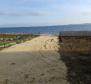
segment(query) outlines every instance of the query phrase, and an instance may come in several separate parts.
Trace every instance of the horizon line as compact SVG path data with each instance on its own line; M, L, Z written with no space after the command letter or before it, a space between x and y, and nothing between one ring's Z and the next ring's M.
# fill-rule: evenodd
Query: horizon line
M20 27L18 28L25 27L45 27L58 26L62 26L75 25L80 25L91 24L91 23L75 23L73 24L64 24L52 25L42 25L36 26L38 25L34 26L0 26L0 28L11 28L14 27L12 28L16 27Z

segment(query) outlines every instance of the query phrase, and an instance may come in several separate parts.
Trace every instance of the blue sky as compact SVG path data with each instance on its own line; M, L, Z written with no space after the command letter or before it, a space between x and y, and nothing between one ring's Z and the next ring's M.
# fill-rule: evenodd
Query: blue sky
M36 26L53 25L57 25L72 24L89 23L91 23L91 0L0 0L0 26Z

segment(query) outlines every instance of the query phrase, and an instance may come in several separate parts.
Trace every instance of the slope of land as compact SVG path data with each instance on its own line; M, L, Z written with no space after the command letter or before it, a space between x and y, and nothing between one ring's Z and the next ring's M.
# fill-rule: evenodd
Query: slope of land
M68 84L66 76L67 73L65 64L60 60L60 54L58 52L59 47L58 44L58 38L55 36L41 36L36 38L35 38L30 41L28 41L24 43L18 44L16 45L5 49L0 52L0 84Z

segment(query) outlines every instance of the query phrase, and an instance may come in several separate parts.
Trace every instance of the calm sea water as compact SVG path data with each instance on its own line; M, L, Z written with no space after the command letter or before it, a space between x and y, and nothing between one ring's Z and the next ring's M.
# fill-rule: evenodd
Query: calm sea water
M51 26L37 27L12 27L8 28L10 27L5 28L4 26L4 28L0 28L0 33L58 33L62 31L91 31L91 24L82 24L80 25L69 25L55 26Z

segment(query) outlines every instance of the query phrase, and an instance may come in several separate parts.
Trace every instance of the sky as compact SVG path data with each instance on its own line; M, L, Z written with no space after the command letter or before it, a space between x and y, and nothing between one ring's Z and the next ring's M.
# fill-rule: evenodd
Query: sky
M4 27L9 26L40 26L55 25L59 25L74 24L87 23L91 23L91 0L0 0L0 26L6 26Z

